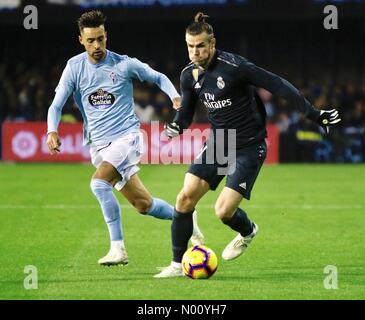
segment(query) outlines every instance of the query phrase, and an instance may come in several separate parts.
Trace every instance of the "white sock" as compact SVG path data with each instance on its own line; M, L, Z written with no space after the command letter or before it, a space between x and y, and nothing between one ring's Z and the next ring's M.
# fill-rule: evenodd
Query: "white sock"
M117 249L119 250L126 247L124 245L124 240L118 240L116 241L111 241L111 249Z

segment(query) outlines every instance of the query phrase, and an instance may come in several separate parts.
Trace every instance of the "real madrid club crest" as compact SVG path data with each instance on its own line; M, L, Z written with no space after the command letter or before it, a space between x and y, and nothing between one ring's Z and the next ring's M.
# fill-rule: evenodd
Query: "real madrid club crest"
M218 77L217 80L217 86L219 89L223 89L225 87L225 83L222 77Z

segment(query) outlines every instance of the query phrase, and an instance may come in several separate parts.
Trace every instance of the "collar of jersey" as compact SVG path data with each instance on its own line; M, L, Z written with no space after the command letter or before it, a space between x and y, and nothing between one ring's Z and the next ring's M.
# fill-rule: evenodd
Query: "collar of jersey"
M108 60L110 55L109 50L106 50L106 54L105 58L101 61L95 64L90 61L87 55L87 52L86 54L86 58L88 63L93 67L97 68L105 64Z

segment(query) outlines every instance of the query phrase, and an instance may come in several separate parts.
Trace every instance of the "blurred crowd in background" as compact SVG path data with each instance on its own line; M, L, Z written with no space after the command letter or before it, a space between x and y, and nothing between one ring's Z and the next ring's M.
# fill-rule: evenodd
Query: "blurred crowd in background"
M262 88L257 89L266 107L268 122L276 124L281 133L282 161L362 162L364 158L365 114L365 65L362 60L365 49L361 41L356 41L358 35L352 35L346 32L340 33L334 37L328 34L317 34L314 38L307 24L295 25L291 27L286 29L284 35L279 32L280 26L275 23L276 28L255 23L255 29L243 29L240 37L225 37L228 33L237 29L237 24L225 25L225 31L216 24L217 48L243 55L256 64L283 77L294 84L309 101L318 108L335 108L340 111L342 122L332 130L329 136L324 136L320 128L306 119L282 98L273 96ZM36 38L28 41L24 30L11 29L13 36L7 47L0 49L0 121L46 121L48 108L52 102L55 90L66 62L72 56L82 52L83 48L77 43L77 30L69 25L67 29L55 27L46 33L32 33ZM155 69L166 74L179 91L179 78L181 70L189 62L184 42L184 24L179 25L168 32L163 25L156 24L150 27L156 31L156 37L145 36L146 28L133 27L133 37L129 36L128 30L123 26L109 26L109 50L139 58ZM170 121L175 114L168 97L154 85L135 81L134 86L135 110L142 123L152 120ZM83 120L71 97L64 107L62 121L75 122ZM207 122L206 109L200 105L197 109L194 122ZM336 46L340 40L340 49ZM20 44L18 38L24 39Z
M34 60L29 64L25 61L15 61L10 57L0 65L0 109L1 121L46 121L48 108L52 102L56 88L65 63L58 63L53 60ZM354 132L364 133L365 127L365 81L361 83L333 83L328 85L309 80L308 84L298 83L293 83L309 101L318 108L338 108L341 113L342 120L342 127L352 127ZM148 122L152 120L169 121L174 114L169 98L157 87L153 85L136 81L134 87L135 109L140 118L141 122ZM277 124L281 132L286 132L301 119L300 114L283 99L273 96L261 87L258 92L265 105L269 121ZM181 70L177 70L173 60L168 61L164 60L149 63L157 70L165 69L168 76L179 91L179 76ZM81 121L81 116L71 97L64 108L64 121ZM199 105L195 118L196 122L207 122L205 109ZM294 74L292 78L296 78Z

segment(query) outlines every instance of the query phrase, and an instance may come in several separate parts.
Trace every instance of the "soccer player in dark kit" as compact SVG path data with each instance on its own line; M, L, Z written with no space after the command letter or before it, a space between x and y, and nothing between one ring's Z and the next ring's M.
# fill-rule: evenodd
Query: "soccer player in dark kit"
M182 102L173 121L165 126L165 134L171 138L177 136L190 126L198 99L207 107L209 121L212 127L212 134L204 146L201 153L194 161L186 174L183 188L178 194L171 227L173 258L171 264L154 277L159 278L177 277L183 275L181 261L193 229L192 215L199 200L210 190L215 190L223 178L227 176L226 183L215 204L215 214L225 224L239 234L227 245L222 254L222 259L231 260L243 254L259 230L258 226L249 219L245 211L238 207L244 197L249 201L252 188L265 159L267 149L265 141L266 136L265 109L255 89L261 87L285 99L310 119L328 131L327 126L333 125L341 121L337 110L318 110L298 92L294 86L284 79L255 65L239 55L221 51L215 48L216 42L212 26L205 21L207 16L199 12L192 23L186 29L186 42L191 63L181 72L181 86ZM208 151L212 148L219 149L230 140L228 134L229 128L235 132L235 156L224 165L234 167L225 174L218 173L224 166L217 159L217 149L212 162ZM218 143L218 130L224 130L224 139ZM225 153L227 148L223 146Z

